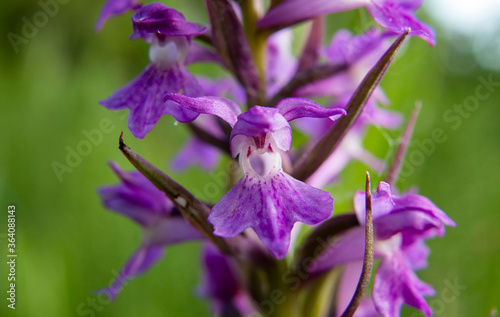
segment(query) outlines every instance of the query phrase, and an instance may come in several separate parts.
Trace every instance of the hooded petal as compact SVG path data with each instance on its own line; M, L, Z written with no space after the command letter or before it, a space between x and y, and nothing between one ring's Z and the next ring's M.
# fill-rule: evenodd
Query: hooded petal
M289 126L289 125L285 118L279 113L279 109L259 106L255 106L247 111L239 115L237 124L233 127L232 136L239 135L243 135L249 137L259 137L266 133L278 131Z
M97 291L98 294L106 294L110 300L114 300L130 279L147 271L164 256L164 247L147 247L143 246L136 251L129 259L111 286Z
M213 207L208 219L214 226L214 234L224 237L233 237L249 227L253 228L262 242L271 252L275 256L280 259L284 257L288 249L290 241L290 233L294 223L298 221L311 225L319 223L331 215L333 208L333 199L330 194L301 182L280 171L271 176L262 177L247 174Z
M280 114L278 109L258 106L255 106L238 116L237 122L234 126L230 136L230 144L231 152L234 158L247 145L249 137L261 140L260 144L256 146L261 148L273 141L279 149L286 151L290 149L291 143L291 128L286 119Z
M143 6L139 9L136 12L132 17L134 32L131 38L144 37L146 33L159 34L167 36L193 36L205 33L208 29L206 27L202 27L194 23L188 22L181 13L161 3L152 3Z
M166 103L163 102L163 97L168 93L181 91L186 94L191 95L201 95L201 89L196 80L185 67L175 64L170 68L166 69L159 68L155 64L151 64L137 77L125 86L120 89L107 99L99 102L108 109L115 110L127 108L130 109L128 122L129 128L133 135L138 138L144 138L153 128L163 114L168 114L174 116L179 122L188 122L194 120L198 115L198 113L183 108L172 102Z

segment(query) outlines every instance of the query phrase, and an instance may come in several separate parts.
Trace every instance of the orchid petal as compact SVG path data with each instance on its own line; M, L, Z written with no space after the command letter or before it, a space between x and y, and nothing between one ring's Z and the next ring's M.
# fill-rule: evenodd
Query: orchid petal
M180 107L175 103L163 103L163 96L170 92L184 91L184 93L191 95L197 95L201 94L201 87L197 84L196 80L185 67L176 64L172 67L168 69L162 69L151 63L142 73L129 83L115 92L112 96L105 100L100 101L100 104L111 110L115 110L129 108L130 110L128 122L129 128L133 135L138 138L144 138L153 128L163 114L169 114L175 117L179 122L188 122L194 120L198 115L198 113Z
M345 11L361 7L367 4L369 0L298 0L287 0L268 11L262 19L258 21L257 25L261 28L265 28L279 26L287 26L321 15L337 12Z
M433 295L435 292L431 286L419 280L415 273L410 269L405 258L401 253L396 251L394 254L382 260L375 276L373 287L373 298L376 308L383 316L390 317L398 317L403 303L414 307L423 312L426 317L431 316L432 311L423 296Z
M325 108L319 104L309 99L292 97L284 99L275 106L287 121L291 121L296 119L305 117L320 118L330 117L331 120L335 120L346 114L345 109L339 108L330 108L332 109Z
M178 94L166 94L163 101L170 101L174 102L183 108L193 112L214 115L219 117L232 126L234 126L237 120L237 116L241 111L238 105L232 101L228 99L220 97L212 96L192 98Z
M114 300L126 284L128 280L147 271L163 257L165 252L163 247L141 247L131 256L111 286L97 291L98 294L106 294L110 300Z
M282 172L278 172L272 176L261 177L257 175L246 175L213 207L208 219L214 226L214 234L223 237L233 237L249 227L253 228L264 245L279 259L283 258L286 254L290 243L290 233L294 223L298 221L311 225L318 223L330 216L333 208L333 199L330 194L301 182Z
M423 196L414 194L409 194L394 198L396 206L396 211L411 210L417 210L424 211L430 215L437 218L445 224L449 226L456 226L456 223L450 218L446 214L427 198Z
M402 33L409 29L410 29L410 35L417 36L428 42L432 45L436 44L435 34L431 27L418 20L414 15L414 13L406 8L395 3L397 1L386 1L380 4L375 1L372 1L373 3L367 6L369 13L378 24L387 29L398 33Z

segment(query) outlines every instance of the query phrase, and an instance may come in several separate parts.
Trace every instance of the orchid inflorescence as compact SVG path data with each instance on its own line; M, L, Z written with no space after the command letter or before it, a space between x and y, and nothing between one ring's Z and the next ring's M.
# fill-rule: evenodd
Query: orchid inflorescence
M369 126L396 130L403 122L402 114L382 108L388 101L378 83L408 34L416 36L434 45L434 31L415 17L414 11L421 6L422 0L248 0L204 0L210 23L206 26L187 21L182 13L161 3L143 4L135 0L107 0L96 27L99 31L108 18L132 11L133 38L148 42L150 63L137 77L100 103L110 110L129 109L128 128L135 137L142 139L153 129L163 115L169 115L188 127L192 135L173 161L173 168L179 171L197 163L204 170L215 170L221 156L226 155L232 166L239 163L240 171L228 167L229 189L218 202L206 201L190 192L129 148L120 136L119 149L138 171L125 172L115 163L109 163L121 183L100 188L99 192L104 206L134 220L143 230L142 242L111 286L98 291L113 299L117 296L126 280L144 273L163 257L166 246L190 240L203 242L202 263L203 275L198 294L211 300L214 314L222 316L399 316L404 303L431 317L432 312L424 297L435 294L434 288L419 279L415 271L426 267L429 251L424 240L444 235L445 225L454 226L454 222L428 199L412 191L400 194L394 186L417 118L419 107L412 113L390 165L362 147ZM372 195L368 171L365 188L353 196L354 212L332 215L334 198L323 188L339 180L340 173L352 159L361 161L373 171L386 174ZM340 29L327 46L323 46L324 15L365 7L380 28L371 28L360 35ZM186 66L195 63L214 63L231 76L213 79L192 74ZM292 27L303 22L310 26L301 54L298 58L291 53ZM298 146L292 145L292 126L308 137L308 141ZM325 107L309 98L328 100Z

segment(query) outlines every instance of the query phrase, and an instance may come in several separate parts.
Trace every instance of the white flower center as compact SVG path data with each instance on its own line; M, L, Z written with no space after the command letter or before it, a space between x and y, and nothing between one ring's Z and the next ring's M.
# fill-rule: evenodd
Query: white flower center
M254 172L261 176L265 176L269 174L272 170L281 167L281 159L277 160L275 153L265 153L261 154L255 153L249 157L249 161L250 165Z
M270 177L282 170L282 161L280 152L277 149L274 139L268 136L266 137L257 139L258 143L265 140L265 145L262 144L256 144L256 138L247 138L246 143L239 154L239 161L243 174L250 174L254 176L266 177ZM255 146L258 145L260 149Z
M158 67L162 69L166 69L171 68L174 63L178 62L183 63L187 55L189 47L189 43L186 37L181 36L177 37L167 37L161 40L156 37L153 37L151 43L149 51L149 55L150 61Z
M174 42L170 41L163 43L163 45L156 41L151 44L149 52L149 57L152 63L158 67L162 69L167 69L171 67L178 59L178 51L177 46Z

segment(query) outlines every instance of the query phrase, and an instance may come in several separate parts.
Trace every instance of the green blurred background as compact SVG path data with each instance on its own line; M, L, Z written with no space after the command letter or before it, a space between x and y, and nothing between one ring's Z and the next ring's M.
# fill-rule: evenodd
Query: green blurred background
M124 130L126 142L154 164L168 171L168 160L187 138L187 130L181 125L175 127L173 118L164 117L153 131L143 140L134 139L127 130L123 113L111 112L97 104L140 72L148 62L146 43L128 40L131 29L128 15L109 21L101 33L94 33L94 24L102 5L101 1L68 1L25 43L20 43L17 53L7 36L10 32L22 36L22 28L41 8L37 1L4 1L0 5L0 27L3 39L0 43L0 91L1 103L0 126L0 254L1 316L204 316L209 316L208 303L195 296L199 275L198 244L190 243L169 248L165 259L143 276L129 282L115 302L90 308L87 302L95 299L94 290L107 286L140 241L139 228L127 219L105 210L100 204L95 188L118 181L105 163L109 160L117 161L125 168L131 168L116 148L120 131ZM487 99L480 101L476 109L465 114L459 126L444 120L445 113L474 94L480 82L478 76L500 82L500 74L485 59L498 62L500 54L475 45L474 37L455 32L448 25L433 20L421 9L420 16L435 27L438 34L438 45L432 48L419 38L412 38L404 47L383 80L382 85L391 102L391 107L408 115L416 100L422 100L424 107L418 123L413 145L409 152L413 168L399 185L402 190L415 185L458 223L457 228L450 228L444 238L429 241L432 251L428 268L418 274L423 280L434 285L439 294L428 300L437 316L486 316L491 307L500 304L500 277L498 266L500 259L499 166L500 160L500 88L495 86ZM17 299L15 312L6 307L7 275L6 255L7 207L16 204L17 230ZM52 167L53 162L65 163L68 147L73 149L86 138L82 131L98 130L101 120L111 120L112 128L78 165L58 179ZM336 211L349 210L353 191L363 188L365 166L354 162L344 172L341 185L331 187L336 203ZM371 19L362 9L329 18L329 34L341 27L367 29ZM372 130L366 146L382 157L392 149L387 140L396 139L400 132ZM181 11L192 21L206 22L203 1L190 0L183 2L164 2ZM211 177L194 168L182 174L171 173L183 186L200 189ZM442 129L447 139L424 155L416 144L429 142L435 129ZM221 75L216 67L196 66L192 72ZM418 316L412 309L404 308L404 316ZM449 284L460 284L460 289L451 289ZM499 41L492 36L487 42Z

